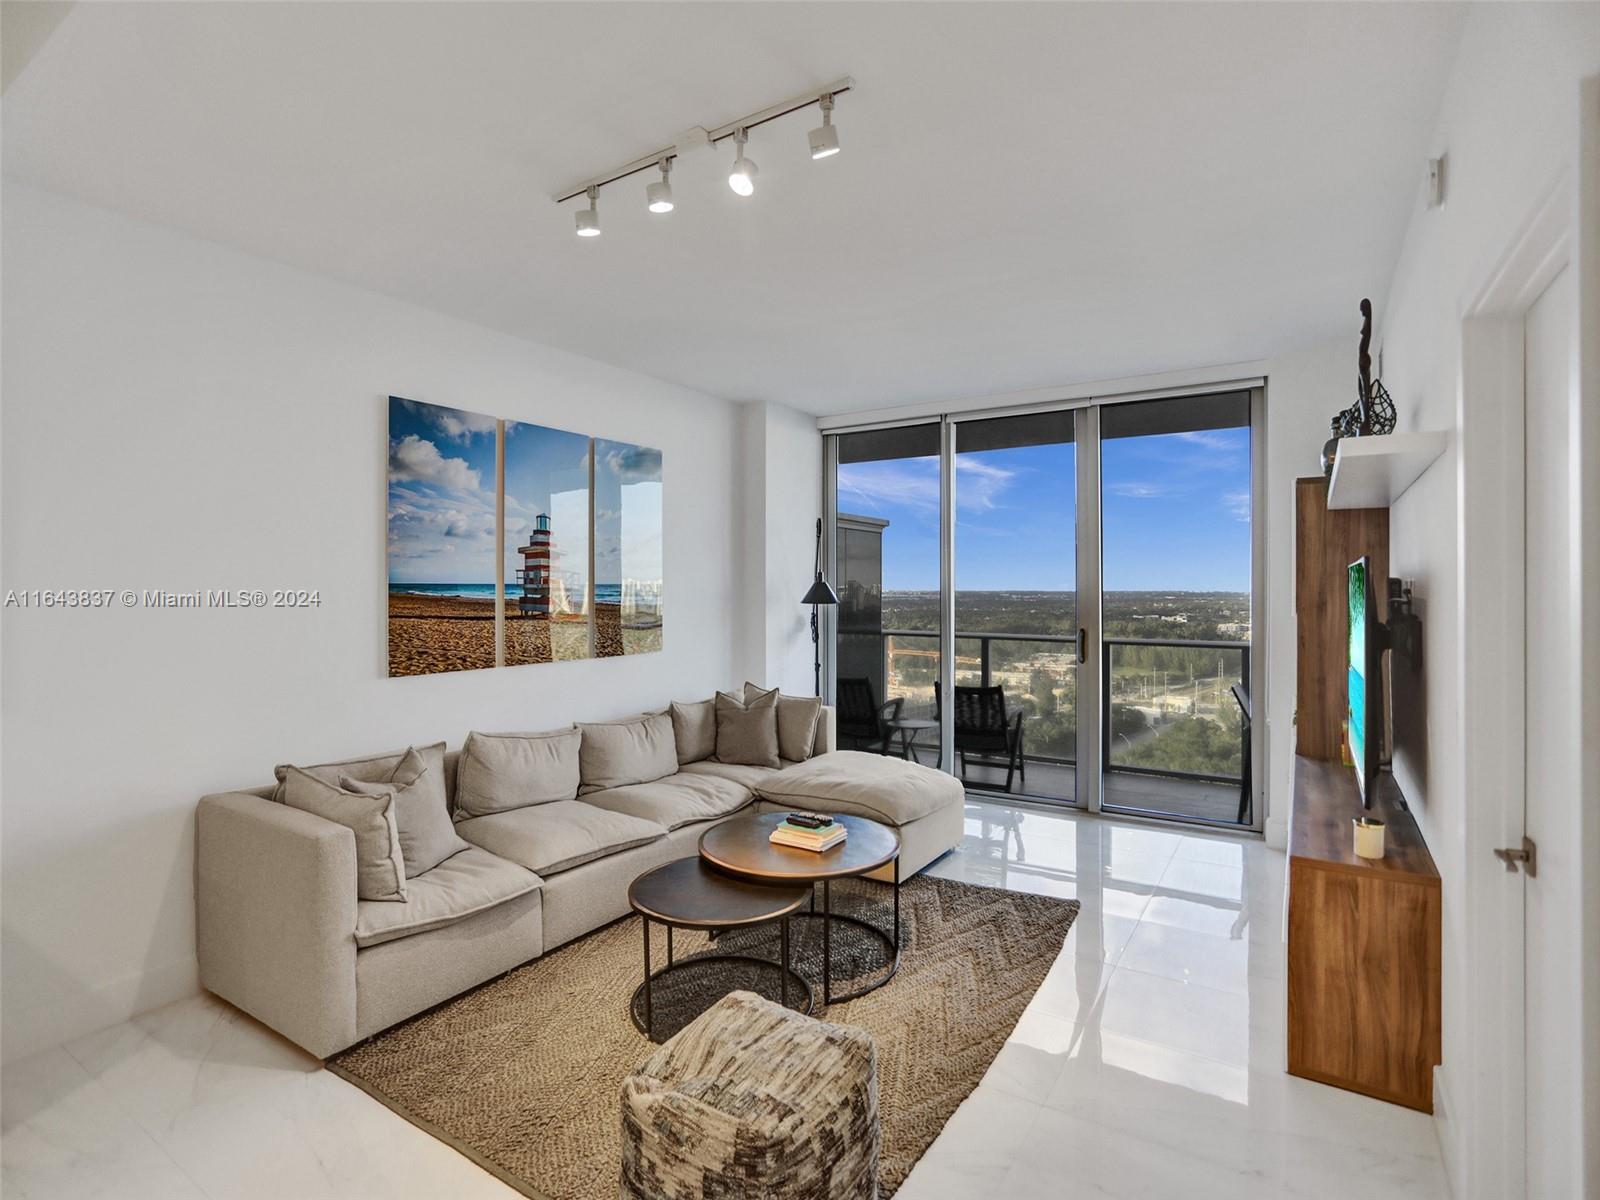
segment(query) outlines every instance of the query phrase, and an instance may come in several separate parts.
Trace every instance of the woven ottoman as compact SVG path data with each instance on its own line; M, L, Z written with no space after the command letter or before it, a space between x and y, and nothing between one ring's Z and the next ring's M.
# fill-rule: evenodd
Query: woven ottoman
M876 1200L879 1151L876 1071L873 1042L864 1031L820 1022L748 992L733 992L721 1000L647 1057L622 1084L623 1138L620 1196L628 1200Z

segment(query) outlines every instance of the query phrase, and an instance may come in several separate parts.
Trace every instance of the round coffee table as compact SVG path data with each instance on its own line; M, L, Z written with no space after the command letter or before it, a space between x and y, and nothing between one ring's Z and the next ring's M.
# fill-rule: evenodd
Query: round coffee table
M654 1042L653 1027L652 982L669 973L713 963L741 962L780 971L782 1003L787 1006L791 979L797 982L804 997L803 1012L810 1013L813 1007L809 983L790 966L789 917L811 900L812 890L808 884L764 885L729 876L710 868L700 858L679 859L637 877L629 887L629 904L642 918L644 950L644 979L629 1005L635 1026ZM753 926L773 921L780 923L780 962L738 954L702 954L673 962L673 929L682 928L719 931ZM651 972L651 921L664 925L667 930L667 966ZM637 1014L642 993L643 1021Z
M870 819L841 814L833 818L848 831L845 842L821 852L772 844L769 834L786 819L787 813L766 813L735 817L704 832L699 843L700 858L723 874L769 886L800 884L813 898L810 912L790 912L793 917L821 917L823 924L822 992L824 1005L856 998L886 984L898 970L900 955L899 868L900 841L896 830ZM888 953L888 970L872 983L845 994L833 994L831 977L832 923L841 921L866 932L882 942ZM860 918L832 912L831 881L863 875L893 862L893 919L892 934ZM815 913L814 886L818 881L823 885L822 913Z

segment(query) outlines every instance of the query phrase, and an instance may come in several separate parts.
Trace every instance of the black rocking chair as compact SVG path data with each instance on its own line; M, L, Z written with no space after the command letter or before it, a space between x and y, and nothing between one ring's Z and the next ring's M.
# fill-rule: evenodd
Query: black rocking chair
M980 687L957 686L954 690L954 747L959 756L962 776L964 781L969 760L981 765L1007 768L1005 791L1010 793L1014 776L1019 776L1025 786L1026 776L1022 727L1025 714L1019 712L1008 718L1003 686ZM936 713L940 705L940 691L935 684Z
M870 678L862 677L838 678L836 689L836 730L840 745L849 744L856 748L887 754L893 733L890 723L898 719L905 699L897 697L881 705L877 703Z

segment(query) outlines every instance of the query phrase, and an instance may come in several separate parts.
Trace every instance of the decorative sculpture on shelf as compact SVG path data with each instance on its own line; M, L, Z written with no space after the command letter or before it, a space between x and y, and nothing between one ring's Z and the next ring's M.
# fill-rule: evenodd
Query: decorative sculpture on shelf
M1332 475L1339 439L1392 433L1396 424L1397 414L1391 398L1381 381L1371 378L1371 359L1370 352L1372 307L1369 299L1363 298L1359 307L1363 318L1358 359L1358 396L1355 403L1332 418L1330 425L1332 435L1323 446L1322 463L1325 475Z

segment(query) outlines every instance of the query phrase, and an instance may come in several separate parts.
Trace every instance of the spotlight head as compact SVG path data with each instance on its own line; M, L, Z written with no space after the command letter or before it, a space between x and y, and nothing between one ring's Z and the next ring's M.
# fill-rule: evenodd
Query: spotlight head
M659 214L673 211L674 205L669 176L671 165L671 157L663 157L659 165L662 177L659 181L650 183L647 187L647 207L650 212Z
M822 125L810 131L809 136L810 153L813 160L817 160L837 154L840 150L837 132L830 122L834 102L832 94L824 94L818 101L822 116Z
M738 196L747 197L753 194L758 170L756 163L745 156L744 149L747 138L745 130L740 129L735 132L736 158L728 179L729 186Z
M586 209L579 210L576 215L576 231L579 237L594 237L599 236L601 232L597 208L597 187L591 187L586 190L590 206Z

